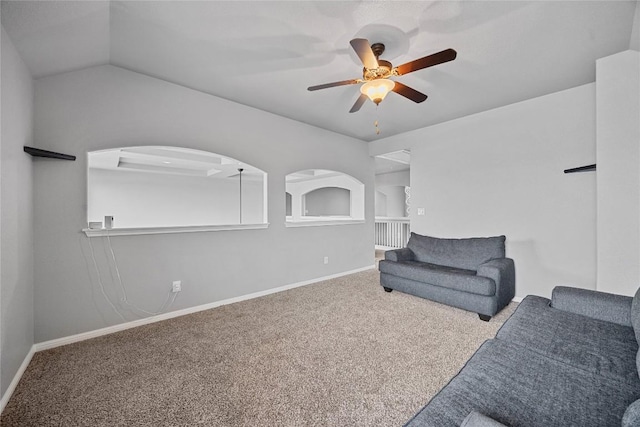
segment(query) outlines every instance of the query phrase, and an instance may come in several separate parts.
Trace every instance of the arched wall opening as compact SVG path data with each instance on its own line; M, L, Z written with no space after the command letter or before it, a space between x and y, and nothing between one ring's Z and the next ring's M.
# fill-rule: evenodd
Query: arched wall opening
M267 174L261 170L238 160L217 154L198 150L165 146L146 146L142 147L128 147L88 152L87 221L93 223L103 222L102 227L106 226L105 217L113 217L113 228L183 227L194 226L247 224L267 224Z
M364 184L350 175L334 171L315 169L299 171L286 176L286 192L291 195L290 210L287 204L287 222L297 222L319 220L364 220Z

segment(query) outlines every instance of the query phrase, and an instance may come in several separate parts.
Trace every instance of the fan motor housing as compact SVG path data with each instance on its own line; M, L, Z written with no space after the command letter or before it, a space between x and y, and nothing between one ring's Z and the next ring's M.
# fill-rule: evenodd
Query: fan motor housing
M384 60L378 59L378 68L372 69L363 68L363 78L365 81L369 81L381 78L386 78L392 75L392 66L391 62Z

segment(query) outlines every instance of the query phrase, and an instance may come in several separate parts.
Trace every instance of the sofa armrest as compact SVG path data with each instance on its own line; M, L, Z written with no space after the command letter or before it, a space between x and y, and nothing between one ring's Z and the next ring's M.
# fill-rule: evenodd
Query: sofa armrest
M493 259L478 266L476 275L490 278L495 282L496 288L496 294L498 298L498 307L504 307L515 297L515 267L513 259L509 258L500 258L498 259Z
M398 262L399 261L406 261L413 260L414 256L413 252L407 248L401 248L403 249L390 250L385 252L385 258L386 260Z
M610 322L626 326L631 326L631 308L632 298L627 296L612 294L598 291L562 286L556 286L552 292L552 298L551 307L561 310L590 317L596 319Z
M505 425L487 416L483 415L476 411L472 411L461 423L460 427L506 427Z

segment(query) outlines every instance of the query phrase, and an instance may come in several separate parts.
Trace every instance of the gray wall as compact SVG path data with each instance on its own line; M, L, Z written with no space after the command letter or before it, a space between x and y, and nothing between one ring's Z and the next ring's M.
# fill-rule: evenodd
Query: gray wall
M507 235L507 255L515 259L516 273L516 296L535 294L549 297L554 286L565 283L594 290L596 279L596 173L564 174L563 169L595 163L595 83L484 112L371 143L371 154L375 155L407 148L411 148L411 229L418 233L446 237L481 236L503 234ZM416 215L418 207L425 207L425 216Z
M350 191L343 188L331 187L327 187L311 191L304 196L304 205L306 210L305 215L310 216L318 216L337 215L350 216Z
M105 327L123 322L103 297L93 263L89 241L81 232L86 220L86 151L133 145L159 145L180 146L214 152L246 162L268 173L268 229L255 230L112 237L111 241L129 299L150 312L161 306L173 280L183 280L182 290L171 309L181 309L373 265L373 196L374 164L366 143L113 66L100 66L37 80L35 92L35 141L43 148L78 155L77 162L43 163L35 171L35 260L35 341L40 342ZM285 228L285 176L289 173L313 168L339 171L353 176L366 185L366 223L319 227ZM117 302L119 288L113 279L113 266L105 238L92 238L93 251L107 295ZM139 317L119 306L125 320L133 320ZM329 256L330 264L323 265L323 256Z
M640 92L640 52L629 50L598 60L596 64L597 86L596 98L597 102L597 238L598 245L597 258L597 289L606 292L629 295L633 295L640 284Z
M640 51L640 1L636 1L636 6L631 36L630 41L629 49Z
M1 46L1 80L2 104L0 164L1 177L0 182L1 203L0 222L1 241L0 256L0 326L0 357L1 361L0 396L4 394L34 342L33 319L34 264L33 259L34 241L33 228L32 158L22 150L24 145L33 146L33 83L29 72L15 50L4 29L2 29Z

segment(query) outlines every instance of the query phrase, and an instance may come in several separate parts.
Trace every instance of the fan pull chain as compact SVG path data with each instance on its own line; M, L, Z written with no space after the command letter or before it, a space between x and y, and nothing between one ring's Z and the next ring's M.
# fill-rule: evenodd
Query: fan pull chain
M380 134L380 130L378 126L378 111L379 105L376 105L376 118L374 122L374 125L376 130L376 134L378 135Z

